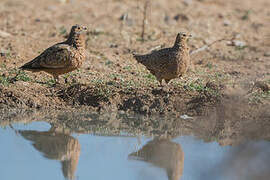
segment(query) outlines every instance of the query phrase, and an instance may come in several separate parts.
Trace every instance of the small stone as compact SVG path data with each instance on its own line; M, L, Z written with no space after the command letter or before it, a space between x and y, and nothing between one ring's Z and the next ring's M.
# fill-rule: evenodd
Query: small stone
M228 26L232 24L231 23L229 20L224 20L223 24L224 26Z
M236 40L231 41L233 42L234 46L241 47L242 47L246 46L246 43L242 41Z
M57 7L55 6L49 6L46 8L50 11L54 11L53 12L57 11Z
M261 81L256 81L258 82L255 82L254 86L258 88L259 88L265 92L270 91L270 85L265 82Z
M117 112L120 114L125 114L125 111L121 110Z
M0 49L0 55L1 57L5 57L6 55L10 53L9 51L4 49Z
M186 119L193 119L193 118L185 114L183 115L182 115L179 117L185 120Z
M167 15L165 15L164 20L167 24L168 23L170 19L171 18Z
M239 47L245 47L246 45L246 43L242 41L238 40L231 40L233 41L229 41L227 44L227 45Z
M125 14L122 14L119 18L120 21L125 21L128 17L128 13L123 13Z
M184 0L183 3L188 6L188 5L192 4L193 0Z
M174 20L179 21L177 20L187 21L190 19L184 14L178 14L174 16Z
M126 25L131 26L133 25L133 19L127 14L129 13L126 13L122 14L119 18L119 20L125 22Z
M112 45L111 43L109 47L112 48L117 48L119 46L116 44L112 43Z
M220 13L218 14L218 18L222 18L220 19L224 18L224 15Z
M11 34L7 33L8 32L2 31L0 29L0 37L6 38L11 36Z
M69 2L69 0L58 0L59 2L64 4Z
M270 50L269 52L265 52L264 55L266 57L270 57Z

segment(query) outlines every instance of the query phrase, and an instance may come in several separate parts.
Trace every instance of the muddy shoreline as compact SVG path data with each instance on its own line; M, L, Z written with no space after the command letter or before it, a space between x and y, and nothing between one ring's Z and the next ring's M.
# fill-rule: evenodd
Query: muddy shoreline
M59 87L45 87L41 86L38 88L31 88L32 84L27 82L15 82L16 89L13 85L9 87L0 87L1 95L1 108L16 108L51 109L78 109L83 108L98 112L103 111L118 111L133 112L145 115L173 113L178 113L189 112L193 114L201 114L204 108L211 107L218 103L222 96L218 90L205 87L199 92L189 90L182 88L170 86L166 87L150 87L146 89L131 89L125 90L120 87L106 85L94 86L81 84L77 84L68 86L64 85L59 85Z

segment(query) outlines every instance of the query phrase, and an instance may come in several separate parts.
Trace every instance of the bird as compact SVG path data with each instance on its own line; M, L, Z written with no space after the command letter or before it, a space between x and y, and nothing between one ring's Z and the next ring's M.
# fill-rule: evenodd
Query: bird
M133 55L133 56L137 61L138 62L142 64L156 77L160 84L162 84L162 83L163 78L167 84L168 84L170 80L183 76L187 71L191 63L190 60L189 52L189 48L187 44L187 40L192 36L189 33L181 32L179 34L178 32L174 45L171 47L153 51L151 53L142 55L134 54Z
M50 74L54 77L55 82L58 82L60 75L73 71L81 67L86 57L85 43L85 39L84 35L87 31L87 27L81 25L75 24L71 29L68 37L66 41L56 44L48 48L38 56L29 62L20 67L20 69L29 71L34 72L38 72L43 71Z

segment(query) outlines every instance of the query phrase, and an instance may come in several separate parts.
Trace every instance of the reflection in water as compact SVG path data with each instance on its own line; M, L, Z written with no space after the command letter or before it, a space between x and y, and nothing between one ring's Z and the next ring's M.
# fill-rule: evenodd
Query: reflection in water
M129 157L134 159L139 160L145 161L151 163L156 166L165 169L167 173L168 177L169 180L179 180L183 173L184 158L184 154L180 145L171 141L167 139L163 139L155 138L155 139L149 142L138 151L130 154Z
M227 155L219 166L223 170L217 169L213 169L211 174L226 176L230 176L230 179L241 180L256 180L254 179L263 180L269 180L270 174L270 158L269 154L270 154L269 142L250 142L248 143L242 144L234 148L231 153Z
M45 157L49 159L52 159L61 161L63 175L68 179L74 179L74 177L80 154L80 145L78 140L70 135L61 133L54 130L52 130L45 132L36 131L28 130L22 130L18 132L24 137L24 138L33 142L33 144L34 148L40 152L42 152Z
M250 117L245 114L246 109L242 102L232 104L231 100L228 102L215 108L204 116L199 116L184 120L178 116L173 114L161 115L152 115L149 117L136 114L130 114L121 112L109 112L99 113L84 111L35 111L33 112L16 110L2 111L0 110L0 126L8 126L13 123L29 123L38 121L42 121L52 123L57 126L68 128L70 131L78 133L89 134L87 133L102 135L121 135L122 132L133 135L158 136L164 134L170 135L171 137L186 136L192 135L207 142L217 141L221 146L232 145L238 145L242 142L253 140L265 140L270 141L270 114L269 107L267 106L258 110Z

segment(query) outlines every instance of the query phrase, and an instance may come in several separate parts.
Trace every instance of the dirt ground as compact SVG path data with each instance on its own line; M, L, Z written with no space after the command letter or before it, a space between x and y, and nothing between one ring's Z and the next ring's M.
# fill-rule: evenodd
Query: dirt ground
M49 109L84 109L100 112L107 112L118 111L139 113L144 115L167 114L198 116L210 115L214 111L222 117L230 118L234 115L240 119L249 119L261 117L262 121L267 122L270 117L265 111L270 105L270 22L270 2L266 0L226 0L151 0L148 8L145 31L145 41L141 40L144 0L132 0L128 1L120 0L72 0L67 2L54 0L0 0L0 108ZM44 50L55 43L63 41L73 24L82 24L88 26L89 30L86 37L88 56L82 68L61 77L61 85L54 87L52 77L44 73L34 73L19 71L18 67L32 59ZM190 55L195 68L187 73L183 78L172 80L168 86L164 88L158 87L158 80L132 58L132 52L145 53L157 48L168 47L172 45L177 33L183 31L189 31L193 37L188 43L192 51L218 40L225 39L214 44L207 49ZM222 112L222 107L228 107L226 111Z

